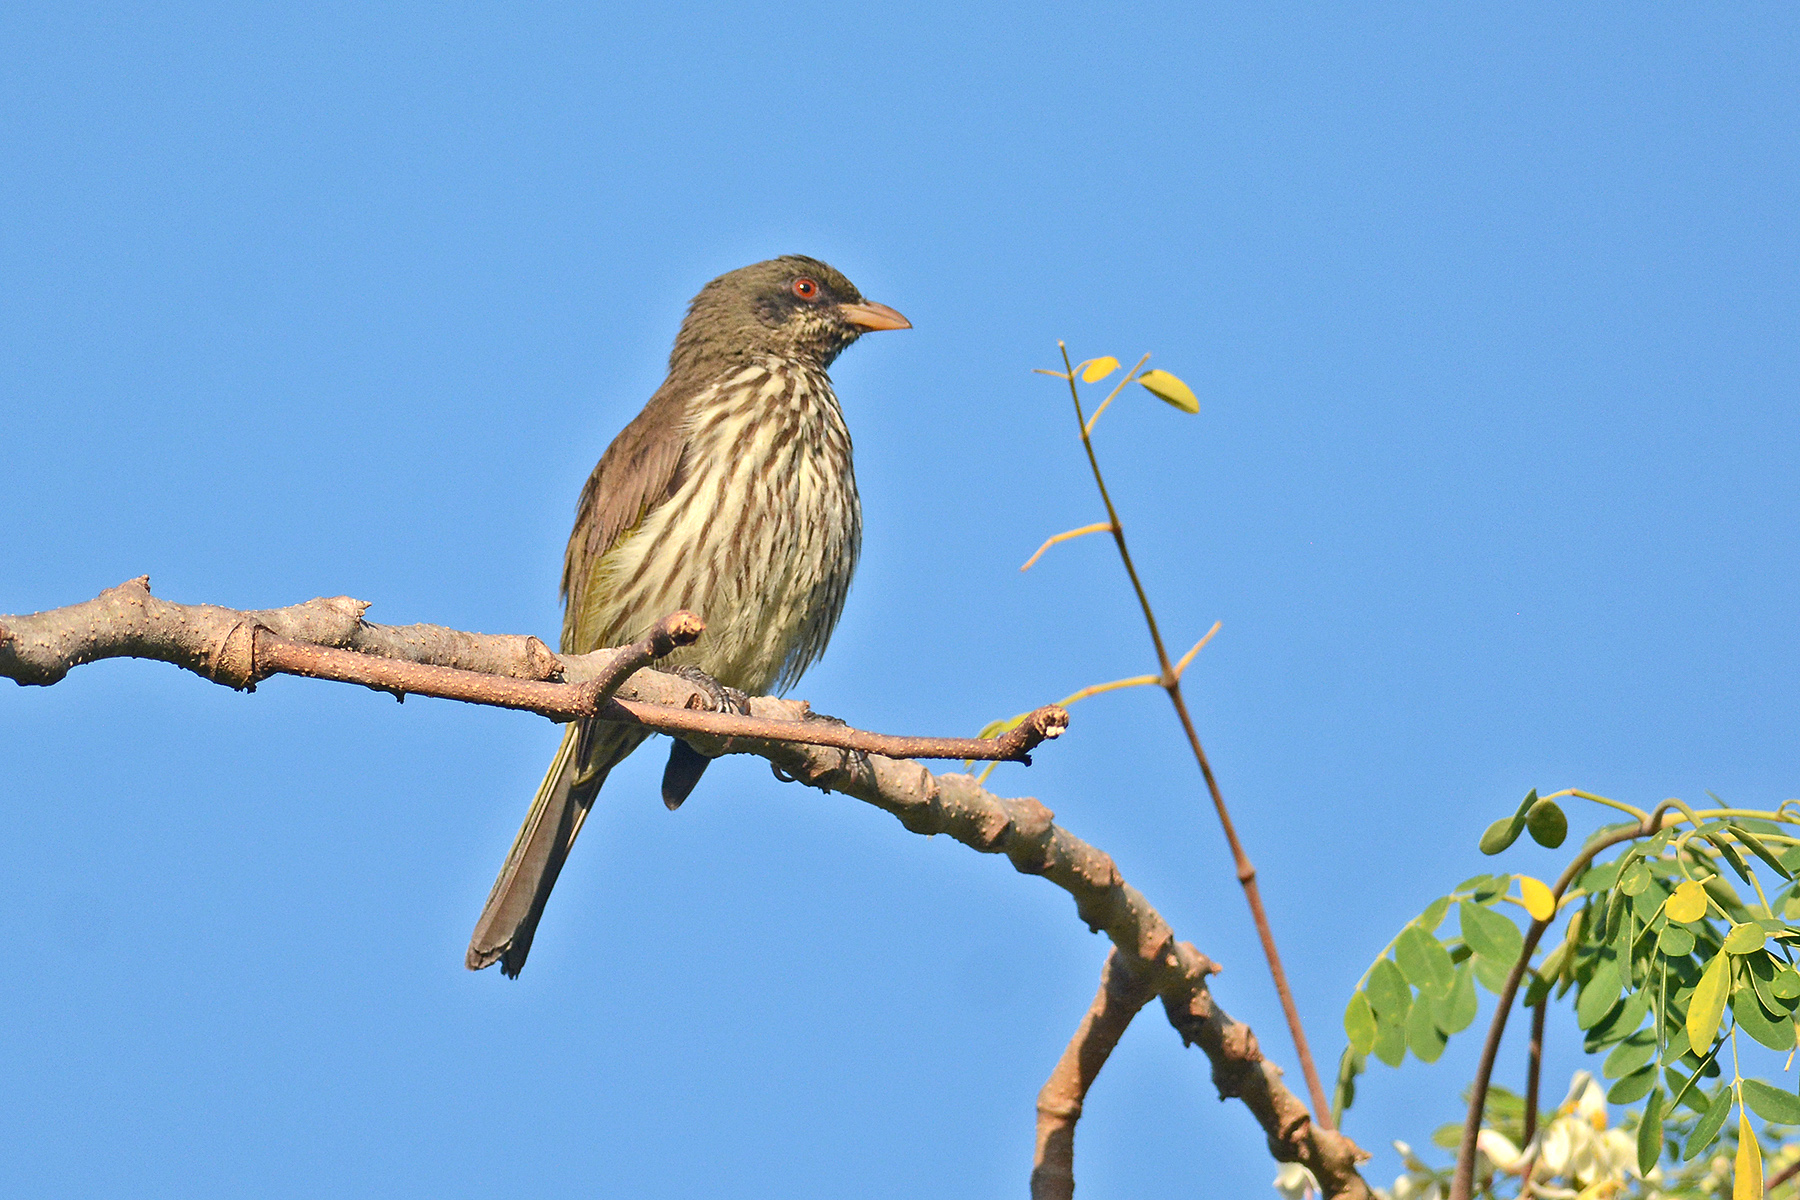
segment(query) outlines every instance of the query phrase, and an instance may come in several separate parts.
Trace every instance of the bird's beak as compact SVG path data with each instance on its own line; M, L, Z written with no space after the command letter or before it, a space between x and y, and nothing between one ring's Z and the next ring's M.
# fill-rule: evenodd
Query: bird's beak
M839 310L846 322L861 329L870 331L908 329L913 327L911 322L899 312L888 306L873 302L840 305Z

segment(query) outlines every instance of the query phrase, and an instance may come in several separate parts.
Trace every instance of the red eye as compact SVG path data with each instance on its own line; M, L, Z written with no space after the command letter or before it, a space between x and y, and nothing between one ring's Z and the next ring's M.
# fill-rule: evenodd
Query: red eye
M795 295L803 299L811 301L817 298L819 294L819 286L813 279L803 277L795 280L792 285L792 290Z

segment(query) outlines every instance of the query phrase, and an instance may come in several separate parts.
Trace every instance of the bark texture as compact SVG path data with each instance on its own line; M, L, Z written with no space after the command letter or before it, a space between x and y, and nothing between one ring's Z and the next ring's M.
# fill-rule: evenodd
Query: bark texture
M706 711L712 699L697 683L640 665L703 633L694 614L674 613L635 646L560 657L535 637L470 633L431 625L383 627L362 621L367 604L342 596L261 612L175 604L150 596L147 579L139 577L74 606L26 616L0 616L0 675L24 684L52 685L78 664L116 656L166 661L227 686L248 690L274 670L345 681L401 694L423 694L534 711L562 720L596 715L678 733L705 754L752 753L767 759L781 777L858 799L889 812L914 834L944 834L982 853L1003 854L1020 873L1038 876L1071 894L1081 921L1113 942L1099 995L1039 1099L1040 1119L1033 1196L1071 1196L1073 1130L1089 1085L1134 1014L1155 995L1181 1038L1206 1053L1220 1099L1239 1098L1257 1119L1275 1159L1305 1164L1329 1196L1357 1200L1371 1194L1355 1168L1367 1156L1343 1135L1317 1124L1259 1048L1255 1034L1216 1005L1206 980L1219 967L1175 933L1142 894L1126 883L1111 857L1055 824L1053 813L1035 799L997 797L965 773L934 774L904 754L1028 760L1029 749L1066 727L1067 714L1053 707L1038 710L1019 728L997 739L911 739L854 730L796 700L754 697L749 717Z

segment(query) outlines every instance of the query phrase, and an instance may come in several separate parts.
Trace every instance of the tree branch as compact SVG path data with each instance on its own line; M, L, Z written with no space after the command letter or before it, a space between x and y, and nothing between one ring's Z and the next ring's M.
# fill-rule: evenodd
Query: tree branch
M1037 1099L1037 1142L1030 1182L1031 1200L1070 1200L1074 1193L1073 1156L1074 1133L1088 1090L1130 1023L1155 994L1142 978L1132 973L1116 948L1107 957L1097 995Z
M1037 875L1070 893L1089 930L1105 932L1115 947L1109 970L1128 975L1161 1000L1184 1044L1198 1044L1208 1057L1220 1098L1240 1098L1261 1125L1275 1159L1303 1163L1333 1199L1366 1200L1371 1194L1355 1168L1367 1155L1342 1135L1316 1122L1259 1049L1254 1033L1216 1006L1205 980L1219 968L1190 943L1179 942L1165 920L1121 875L1111 857L1054 824L1053 813L1035 799L996 797L967 774L934 775L912 759L886 756L879 750L923 743L950 758L1022 757L1038 740L1060 733L1068 717L1059 709L1039 709L1016 740L1000 739L905 739L853 730L812 712L804 701L753 697L748 718L694 710L711 702L699 685L679 675L635 668L629 659L657 652L656 635L628 648L558 658L535 638L471 634L435 626L377 627L360 621L367 606L343 597L261 612L172 604L150 597L147 579L138 578L75 606L22 617L0 617L0 675L25 684L52 684L79 663L124 656L164 660L231 687L249 688L267 671L282 670L354 682L389 691L449 696L569 718L595 715L681 733L705 754L752 753L767 759L779 774L827 792L841 792L889 812L915 834L943 833L983 853L1004 853L1020 873ZM619 674L625 675L611 701L595 705ZM682 613L660 628L672 638L680 632Z
M111 657L138 657L168 662L227 686L249 691L271 674L283 673L357 684L400 696L415 694L528 711L561 721L595 717L673 734L792 741L903 757L1030 762L1030 750L1067 729L1067 711L1053 705L1037 709L1017 728L991 739L902 737L869 732L807 716L781 721L698 710L710 698L684 692L689 707L670 707L653 700L611 698L625 677L699 637L705 626L693 613L674 613L635 646L559 657L535 637L473 634L431 625L384 627L361 621L368 604L345 597L315 600L285 609L246 612L207 605L179 605L150 596L146 576L104 591L95 600L36 614L0 617L0 674L21 684L52 685L76 665Z

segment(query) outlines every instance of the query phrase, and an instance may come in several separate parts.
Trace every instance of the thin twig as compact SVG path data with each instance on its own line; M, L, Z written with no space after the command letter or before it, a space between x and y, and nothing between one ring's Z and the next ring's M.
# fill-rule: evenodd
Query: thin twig
M1082 407L1066 345L1059 341L1084 449L1108 517L1115 544L1142 611L1157 656L1162 685L1175 710L1205 782L1234 861L1237 878L1242 886L1307 1084L1316 1120L1329 1129L1332 1119L1327 1096L1309 1048L1301 1018L1286 977L1256 879L1256 873L1236 833L1231 817L1182 695L1180 683L1181 673L1170 660L1151 605L1127 547L1123 527L1104 481ZM1129 382L1149 356L1145 355L1113 391L1114 395Z
M1074 1134L1089 1089L1133 1018L1156 994L1143 977L1132 972L1127 959L1115 948L1106 959L1096 997L1037 1098L1037 1139L1030 1185L1031 1200L1069 1200L1074 1194L1073 1154Z
M1216 620L1214 624L1176 664L1174 668L1174 674L1179 679L1197 655L1210 641L1222 627L1222 623Z
M1529 1144L1537 1129L1543 1044L1547 1013L1547 992L1533 1008L1533 1016L1528 1046L1527 1082L1525 1095L1521 1144Z
M1050 548L1063 542L1092 533L1108 531L1112 528L1109 523L1101 522L1071 530L1053 536L1045 541L1038 549L1019 569L1022 572L1029 570L1042 556Z

